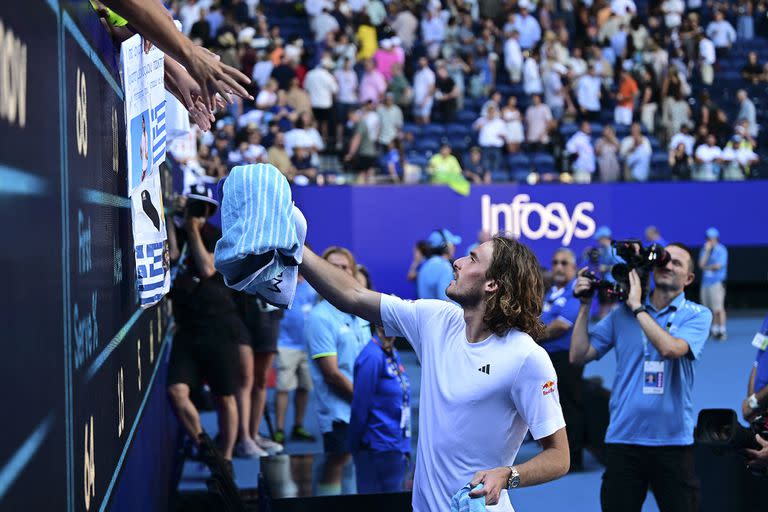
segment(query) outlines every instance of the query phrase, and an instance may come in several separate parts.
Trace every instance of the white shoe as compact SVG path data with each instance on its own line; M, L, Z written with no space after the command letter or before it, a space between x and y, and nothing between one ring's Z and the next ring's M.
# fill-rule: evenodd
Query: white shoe
M270 454L252 440L248 438L243 441L241 441L236 444L235 451L236 456L240 458L256 458L268 456Z
M279 453L283 451L284 449L283 445L269 439L259 436L257 436L254 440L257 445L262 449L267 451L269 455L274 455Z

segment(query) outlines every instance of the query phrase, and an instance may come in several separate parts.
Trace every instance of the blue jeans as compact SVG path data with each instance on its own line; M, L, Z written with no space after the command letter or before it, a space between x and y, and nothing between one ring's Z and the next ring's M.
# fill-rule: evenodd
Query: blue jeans
M357 484L357 492L362 494L367 493L397 492L403 490L405 474L408 464L408 456L400 451L384 451L360 450L353 453Z

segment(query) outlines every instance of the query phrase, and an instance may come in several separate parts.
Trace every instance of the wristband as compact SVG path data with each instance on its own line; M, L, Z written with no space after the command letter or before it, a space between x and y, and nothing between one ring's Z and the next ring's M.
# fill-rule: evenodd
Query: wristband
M636 317L641 313L643 312L647 312L647 310L645 306L641 306L636 309L632 310L632 314Z
M755 394L753 394L748 397L747 401L749 406L752 410L755 410L759 408L759 403Z

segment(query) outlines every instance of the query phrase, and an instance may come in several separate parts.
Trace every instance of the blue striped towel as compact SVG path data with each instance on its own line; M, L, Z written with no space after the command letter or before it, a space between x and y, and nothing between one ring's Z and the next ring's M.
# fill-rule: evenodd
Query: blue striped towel
M234 167L224 183L221 205L222 238L218 241L215 250L215 262L217 270L224 276L226 284L233 289L257 295L279 307L290 307L295 290L297 265L301 262L304 240L306 233L306 222L300 211L293 205L290 187L286 179L278 169L268 163ZM280 284L275 291L270 292L277 280ZM303 224L297 231L297 224Z
M451 512L486 512L485 499L485 495L477 498L472 498L468 495L473 490L479 490L483 488L483 484L479 484L473 488L468 483L458 491L451 499Z

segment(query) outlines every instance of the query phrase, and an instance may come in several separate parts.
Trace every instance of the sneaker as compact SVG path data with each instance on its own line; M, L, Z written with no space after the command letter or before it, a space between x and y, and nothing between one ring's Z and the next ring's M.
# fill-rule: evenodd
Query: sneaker
M313 442L316 441L316 437L313 435L302 426L295 426L292 432L291 437L293 439L299 441Z
M246 439L236 444L235 451L236 456L240 458L257 458L267 456L270 454L251 439Z
M285 435L283 430L279 430L277 431L276 431L273 437L273 439L276 443L283 444L285 443Z
M279 453L283 451L284 449L283 445L264 437L258 436L254 440L255 442L261 449L266 451L270 455L274 455Z

